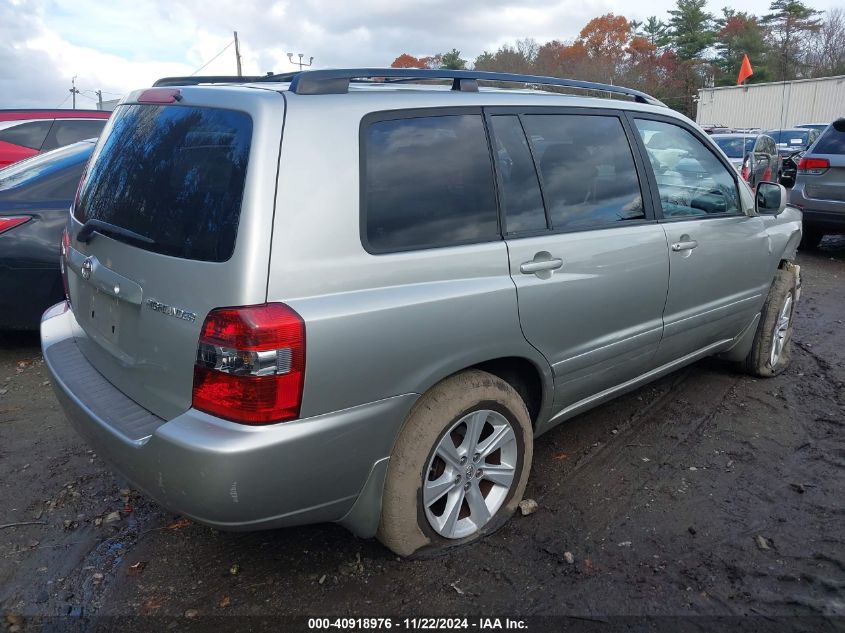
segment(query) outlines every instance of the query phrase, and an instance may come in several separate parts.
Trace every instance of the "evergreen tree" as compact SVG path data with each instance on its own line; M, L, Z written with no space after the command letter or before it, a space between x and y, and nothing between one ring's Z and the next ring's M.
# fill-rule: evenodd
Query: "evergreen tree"
M699 59L704 51L714 43L713 16L705 10L706 0L677 0L676 8L669 11L668 33L671 45L678 57L682 60L692 60Z
M817 17L822 11L809 8L800 0L774 0L770 6L770 13L762 17L761 22L769 28L770 36L770 54L769 64L774 73L774 78L778 80L789 80L808 74L807 53L806 43L809 35L819 30L822 21Z
M769 81L771 77L765 62L767 48L765 38L765 30L760 24L758 18L745 12L739 12L726 7L723 11L723 16L715 20L717 28L715 47L717 52L715 62L722 74L717 83L724 85L732 85L735 81L744 56L748 54L754 73L750 81L755 82Z

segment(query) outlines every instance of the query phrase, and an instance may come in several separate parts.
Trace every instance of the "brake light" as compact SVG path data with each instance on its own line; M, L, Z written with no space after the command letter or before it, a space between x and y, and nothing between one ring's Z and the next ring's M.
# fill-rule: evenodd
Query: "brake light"
M31 219L30 216L15 216L11 217L0 217L0 235L10 230L27 222Z
M151 88L143 91L138 98L138 103L153 104L167 104L174 103L182 99L181 90L170 88Z
M286 421L299 417L305 375L305 324L299 314L284 304L273 303L255 306L216 309L209 313L202 326L194 371L193 408L233 421L246 424L263 424Z
M750 174L750 170L747 164L743 164L742 168L741 169L740 174L743 179L743 180L748 181L749 179Z
M69 246L69 235L66 227L62 235L60 246L60 256L59 260L60 264L60 269L63 282L65 296L67 301L70 302L67 267L66 263Z
M829 160L820 158L810 158L802 157L799 162L798 169L799 172L816 175L824 173L830 166Z

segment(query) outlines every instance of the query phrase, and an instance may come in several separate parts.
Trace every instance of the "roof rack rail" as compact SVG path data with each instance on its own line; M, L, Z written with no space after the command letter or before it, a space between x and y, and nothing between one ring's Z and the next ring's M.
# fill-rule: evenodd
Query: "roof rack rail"
M290 81L297 72L278 74L269 72L265 75L255 76L229 76L223 75L201 76L167 77L158 79L152 87L180 86L188 86L209 83L225 83L229 84L252 83L264 81L271 77L276 81Z
M401 80L414 79L423 80L452 79L452 90L476 92L478 89L478 81L501 82L563 87L597 91L628 96L641 103L665 106L661 101L643 92L625 87L601 83L561 78L520 74L462 70L399 68L359 68L355 69L335 69L315 70L262 77L259 81L290 81L290 92L303 95L338 94L347 94L351 80L380 78Z

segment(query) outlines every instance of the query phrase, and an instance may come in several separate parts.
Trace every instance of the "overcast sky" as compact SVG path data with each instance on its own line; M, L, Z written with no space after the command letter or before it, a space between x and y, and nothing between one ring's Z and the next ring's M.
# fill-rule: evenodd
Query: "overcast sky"
M0 107L70 107L70 85L73 75L83 93L77 99L77 107L94 107L94 90L103 90L105 99L114 98L132 89L148 86L160 76L192 74L232 40L232 31L239 31L244 74L295 70L285 57L288 51L314 57L314 67L349 66L388 66L402 51L419 56L458 48L466 59L520 38L531 37L540 42L572 39L590 18L610 11L636 20L654 14L664 17L674 0L653 0L637 3L621 0L527 0L520 2L509 0L358 0L351 2L320 0L101 0L0 0ZM235 74L235 52L232 46L202 70L202 74ZM769 0L743 0L734 4L737 8L759 14L767 11ZM811 7L830 9L830 1L809 0ZM711 1L708 9L717 14L726 1Z

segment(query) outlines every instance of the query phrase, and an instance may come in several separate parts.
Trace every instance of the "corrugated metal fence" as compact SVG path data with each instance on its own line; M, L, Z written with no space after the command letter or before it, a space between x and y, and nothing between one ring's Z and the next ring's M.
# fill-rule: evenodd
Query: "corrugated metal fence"
M700 124L713 124L734 127L786 128L803 123L828 123L839 117L845 116L845 75L824 78L701 89L699 90L696 121Z

